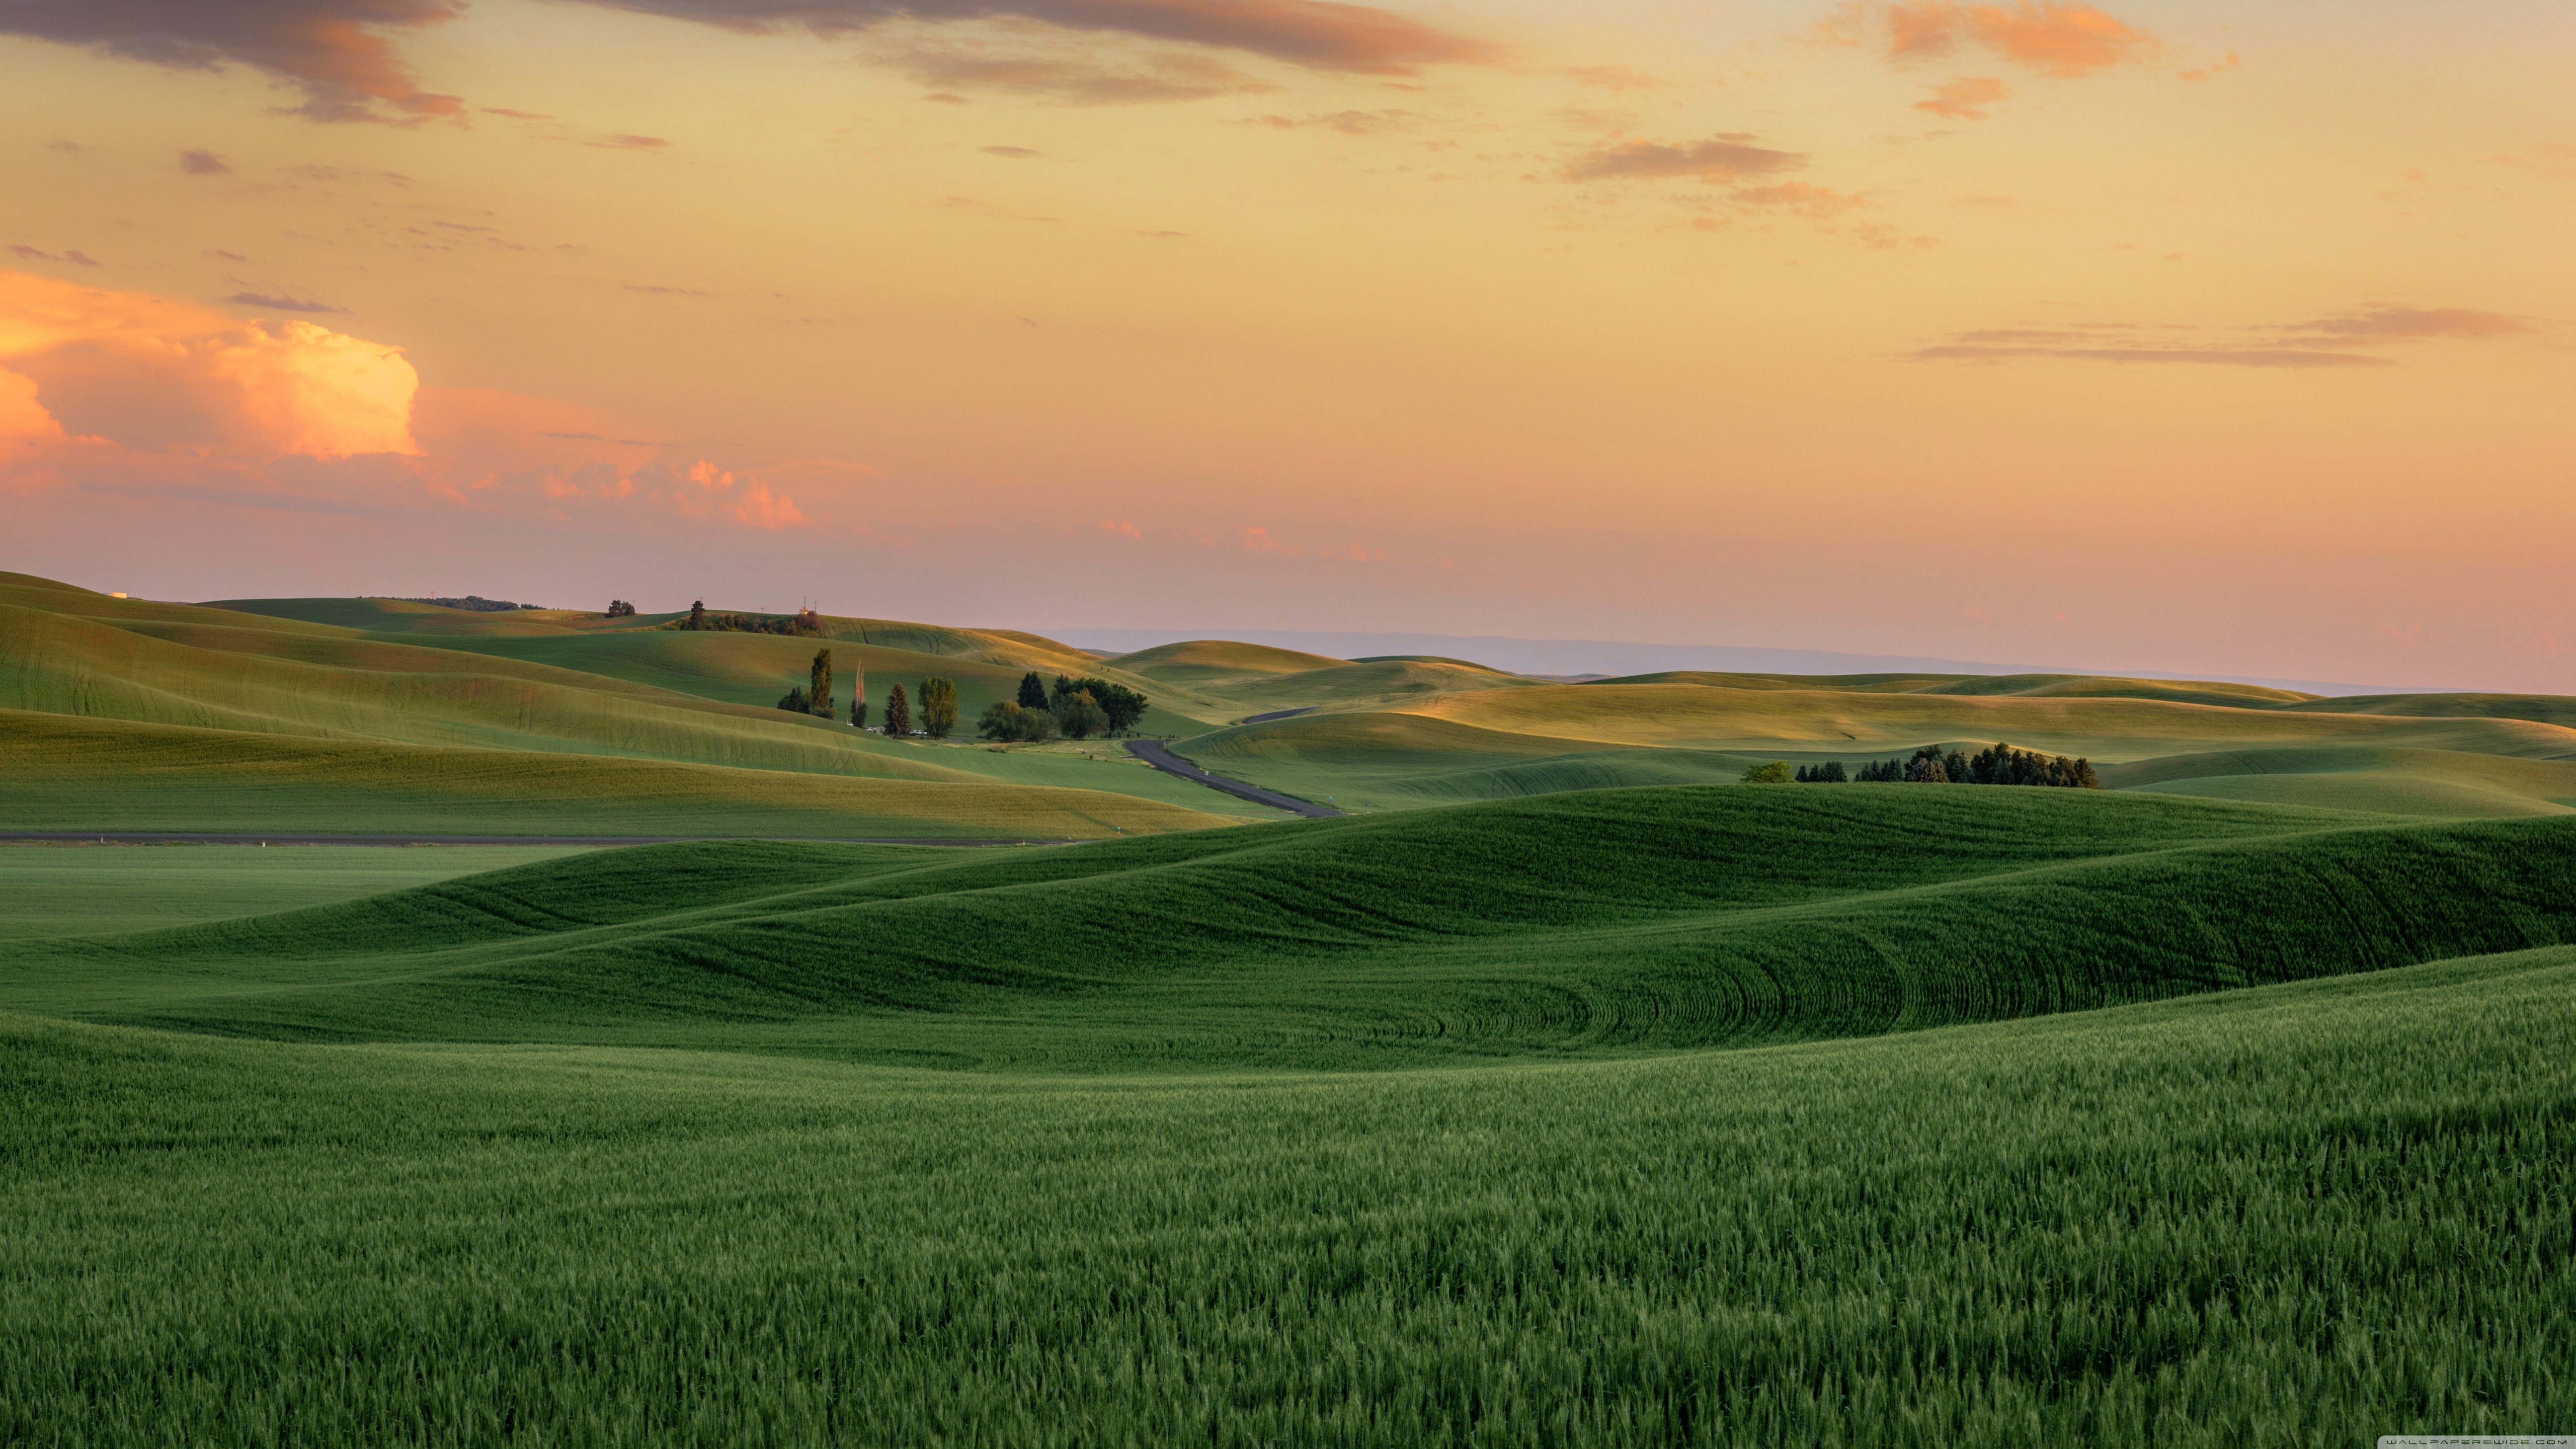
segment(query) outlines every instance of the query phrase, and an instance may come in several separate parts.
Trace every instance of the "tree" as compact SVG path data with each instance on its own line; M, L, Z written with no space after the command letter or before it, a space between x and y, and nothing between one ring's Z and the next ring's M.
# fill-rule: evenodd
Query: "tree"
M883 712L883 730L888 738L901 738L909 734L911 726L910 709L903 687L898 683L891 687Z
M1109 718L1087 690L1076 690L1058 700L1055 706L1054 715L1059 726L1068 737L1079 740L1104 731L1109 727Z
M810 667L809 704L812 713L828 719L833 715L833 666L831 649L826 648L817 650Z
M1773 761L1765 763L1748 766L1741 777L1740 783L1757 784L1790 783L1792 779L1791 770L1786 761Z
M956 687L953 681L944 677L932 676L921 681L919 697L922 727L933 738L946 738L956 726L958 708Z
M1150 700L1142 693L1096 677L1071 678L1059 675L1049 698L1049 708L1060 708L1063 701L1077 693L1088 692L1107 718L1109 731L1122 731L1132 728L1148 709Z
M702 600L694 601L685 628L691 631L698 631L706 628L705 607Z
M985 710L978 720L979 733L988 740L1011 742L1040 742L1053 737L1057 726L1054 716L1045 708L1025 709L1015 701L998 701Z
M813 712L806 694L802 688L793 688L779 701L776 707L783 711L800 714L809 714Z
M1037 671L1029 671L1018 684L1016 703L1020 709L1045 711L1049 708L1049 696L1045 685Z
M628 601L613 599L606 612L606 617L613 618L634 616L637 611L636 606Z
M1918 749L1904 765L1903 780L1912 783L1949 783L1951 779L1942 750L1937 746L1926 746Z
M868 710L864 667L857 672L853 685L850 722L854 728L865 728Z

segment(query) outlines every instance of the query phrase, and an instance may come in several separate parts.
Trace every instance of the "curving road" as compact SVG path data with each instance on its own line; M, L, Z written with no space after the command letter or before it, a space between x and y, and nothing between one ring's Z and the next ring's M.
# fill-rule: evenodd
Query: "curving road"
M1211 774L1172 754L1160 741L1133 739L1124 742L1129 753L1158 769L1190 781L1261 804L1311 818L1338 817L1344 813L1301 799Z

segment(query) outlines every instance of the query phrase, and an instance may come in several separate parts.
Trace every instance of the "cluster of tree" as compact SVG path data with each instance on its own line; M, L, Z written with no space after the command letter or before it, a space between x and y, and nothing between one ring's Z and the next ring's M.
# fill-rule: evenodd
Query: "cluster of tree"
M834 670L831 649L825 648L817 651L809 667L809 680L807 686L791 689L778 703L777 708L793 713L808 714L828 719L834 715ZM863 670L858 676L852 705L852 725L863 726L865 712Z
M1850 778L1842 762L1837 760L1814 766L1801 766L1795 771L1794 778L1797 783L1837 783L1848 782Z
M1150 706L1148 696L1124 686L1098 678L1057 676L1051 688L1032 670L1020 681L1016 699L994 703L978 720L982 737L999 741L1042 741L1059 732L1076 740L1131 730Z
M681 631L741 632L792 636L823 637L826 633L819 613L809 609L789 617L708 614L702 601L695 601L686 619L672 621L660 627Z
M922 732L934 738L946 738L954 731L958 710L956 684L945 677L931 676L920 681L917 696L908 694L900 683L891 686L883 710L882 732L889 738L902 738L913 732L916 722ZM863 696L853 700L851 723L859 728L865 726L866 704ZM917 721L914 713L916 704L920 713Z
M454 609L481 612L493 612L538 609L544 607L537 604L488 599L475 595L460 597L404 597L401 602L422 602Z
M1863 765L1853 778L1865 782L1953 783L2081 788L2101 788L2089 759L2046 755L1998 743L1971 756L1955 749L1945 752L1935 745L1918 748L1910 758L1884 760Z
M606 611L606 618L630 617L637 613L637 609L633 602L613 599Z

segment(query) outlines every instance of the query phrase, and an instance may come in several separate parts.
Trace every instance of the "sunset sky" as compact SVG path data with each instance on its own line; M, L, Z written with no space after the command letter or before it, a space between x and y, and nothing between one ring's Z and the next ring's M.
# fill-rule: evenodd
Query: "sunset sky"
M1371 629L1812 648L2081 666L2576 693L2576 86L2576 5L2541 3L1677 3L1351 5L1292 0L19 0L0 27L0 566L158 598L467 591L566 606L793 608L1024 628Z

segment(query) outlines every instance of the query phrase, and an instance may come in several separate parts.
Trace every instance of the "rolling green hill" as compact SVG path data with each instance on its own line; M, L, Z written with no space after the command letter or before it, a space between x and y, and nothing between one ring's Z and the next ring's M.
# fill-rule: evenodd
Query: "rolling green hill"
M1241 815L1222 814L1224 799L1172 778L1062 760L988 758L1051 781L1095 780L1124 789L1029 783L932 765L932 752L895 746L910 758L880 776L826 775L548 752L344 741L0 710L0 816L10 828L34 831L149 831L463 835L727 836L1064 839L1204 828L1277 815L1245 804ZM935 758L970 758L965 751L942 751Z
M16 941L0 952L0 1437L29 1442L1056 1444L2219 1446L2348 1444L2384 1432L2545 1433L2573 1412L2576 1167L2576 821L2418 822L2148 794L1894 786L1620 790L1049 849L955 852L744 841L589 852L275 913ZM135 874L166 920L239 880L178 850L131 851Z
M17 768L0 786L0 807L18 828L672 833L989 836L1080 835L1211 825L1278 814L1141 768L1113 768L1069 757L925 749L767 707L806 670L814 641L749 634L578 631L530 614L480 614L365 599L341 617L456 615L457 628L509 621L537 633L362 633L314 619L110 598L20 575L0 579L0 744ZM1017 685L1019 670L878 650L896 661L959 678L963 709ZM858 786L860 780L966 787L953 797ZM1154 803L1143 810L1091 798L1102 790ZM638 762L720 768L717 773L626 768ZM333 601L286 601L317 617ZM871 646L833 644L855 656L863 664Z
M658 847L579 857L337 906L22 953L0 976L0 1007L195 1030L353 1040L607 1041L1070 1070L1414 1065L1425 1061L1664 1050L1860 1035L2064 1011L2576 941L2576 821L2390 827L2323 812L2092 792L1857 786L1840 792L1703 788L1603 791L1374 817L966 857L886 848L741 843Z

